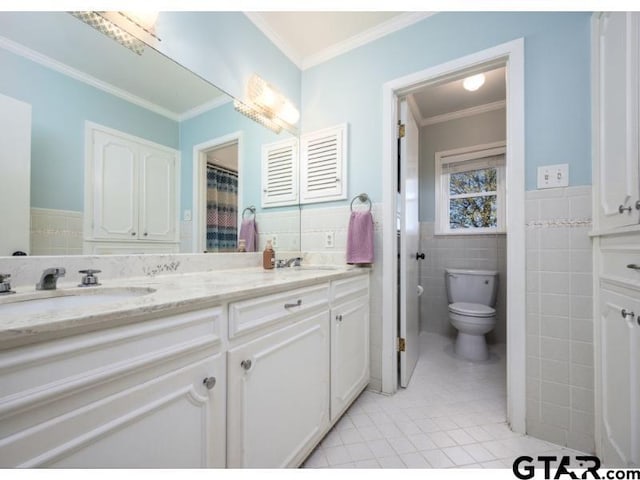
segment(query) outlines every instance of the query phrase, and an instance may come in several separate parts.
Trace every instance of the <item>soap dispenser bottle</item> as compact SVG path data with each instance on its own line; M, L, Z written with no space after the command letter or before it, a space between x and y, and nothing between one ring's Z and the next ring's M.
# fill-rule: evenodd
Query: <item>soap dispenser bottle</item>
M263 252L263 269L273 269L275 264L275 253L273 249L271 240L267 240L265 248Z

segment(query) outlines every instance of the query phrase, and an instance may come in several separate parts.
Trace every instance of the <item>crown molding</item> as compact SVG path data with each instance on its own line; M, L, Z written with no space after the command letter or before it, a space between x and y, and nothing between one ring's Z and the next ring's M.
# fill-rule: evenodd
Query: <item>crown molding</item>
M303 59L296 49L281 37L269 24L259 12L243 12L246 17L294 64L300 69L302 69Z
M315 54L303 58L301 70L305 70L366 44L409 26L431 16L438 12L408 12L392 18L387 21L353 36L343 41L337 43Z
M117 87L71 67L65 64L33 50L28 48L5 37L0 37L0 47L13 53L77 80L134 104L175 121L179 121L178 114L158 105L143 99Z
M207 111L212 110L232 101L233 99L229 96L225 94L221 94L221 95L210 101L193 108L183 113L178 116L178 121L182 121L190 119L202 114Z
M448 113L425 118L422 118L420 122L420 126L423 127L456 119L464 118L496 110L502 109L506 107L506 100L501 100L499 101L493 102Z

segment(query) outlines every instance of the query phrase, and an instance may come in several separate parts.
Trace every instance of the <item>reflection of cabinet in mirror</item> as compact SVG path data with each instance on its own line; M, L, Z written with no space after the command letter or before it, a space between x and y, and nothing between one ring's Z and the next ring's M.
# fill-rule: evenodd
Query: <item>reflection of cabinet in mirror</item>
M179 243L177 225L178 215L178 153L174 150L127 134L87 122L87 147L85 171L85 202L84 247L85 253L169 253L178 251Z
M0 235L0 256L12 255L15 251L21 251L26 253L30 251L30 175L31 153L31 105L4 95L0 95L0 190L2 197L0 204L0 227L3 231Z

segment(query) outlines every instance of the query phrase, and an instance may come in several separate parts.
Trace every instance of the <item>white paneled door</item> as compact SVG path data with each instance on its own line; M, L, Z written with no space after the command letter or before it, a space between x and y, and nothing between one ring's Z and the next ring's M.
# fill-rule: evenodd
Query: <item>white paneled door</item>
M414 118L409 109L406 100L402 100L400 106L400 120L404 128L404 136L400 135L400 218L401 233L400 238L400 293L399 297L400 307L400 320L399 331L401 347L399 355L400 367L400 384L403 388L408 385L418 359L419 351L418 270L419 234L418 203L419 198L418 181L418 128Z

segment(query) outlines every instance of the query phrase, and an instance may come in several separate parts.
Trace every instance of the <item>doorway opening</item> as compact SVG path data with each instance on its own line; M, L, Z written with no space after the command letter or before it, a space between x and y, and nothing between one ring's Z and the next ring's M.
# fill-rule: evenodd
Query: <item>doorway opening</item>
M524 262L524 52L522 40L517 40L386 83L384 87L384 145L383 178L388 179L384 184L383 291L383 392L392 393L401 385L407 385L419 355L420 341L415 332L431 330L453 336L457 331L450 326L444 268L504 269L502 276L509 279L508 283L500 281L499 288L504 295L502 302L498 298L497 311L502 310L502 326L497 325L490 341L506 341L507 421L515 432L524 433L525 403L524 372L525 367ZM444 98L442 91L462 83L462 79L480 74L502 80L502 98L487 97L481 105L466 104L457 98L457 107L444 112L438 102ZM459 134L450 132L450 143L445 142L447 133L434 133L445 124L459 123L474 116L499 116L502 108L502 138L477 136L487 125L480 124L468 134L466 142L456 144ZM406 143L413 122L415 135L432 133L442 142L421 141L418 155L420 166L430 157L429 172L413 173L411 162L404 163L412 147L396 141L398 120L404 125ZM430 284L421 286L432 303L422 299L424 325L417 323L419 277ZM476 257L491 250L493 258L456 256L456 248L465 253L465 243ZM474 248L472 243L486 234L481 247ZM503 161L495 148L503 148ZM403 158L400 170L397 162L398 154ZM436 159L439 163L439 174L436 179ZM418 277L420 262L424 273ZM425 250L419 249L421 237ZM435 150L427 153L427 144ZM476 235L469 235L471 229L476 229ZM506 227L506 234L497 232ZM434 271L428 271L429 261Z
M241 135L239 132L194 146L193 212L193 251L206 253L219 252L237 252L238 230L240 222L239 201L242 197L241 186Z

